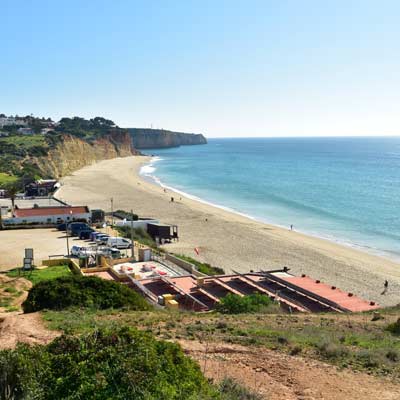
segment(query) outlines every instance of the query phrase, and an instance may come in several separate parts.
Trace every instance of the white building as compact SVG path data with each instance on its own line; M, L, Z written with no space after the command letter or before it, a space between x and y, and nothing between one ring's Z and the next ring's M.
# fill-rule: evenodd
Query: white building
M19 118L17 119L13 117L0 117L0 128L2 128L5 126L18 125L23 126L27 126L27 124L24 120Z
M30 224L34 223L43 224L59 224L65 222L70 222L78 220L85 220L90 223L91 214L87 206L55 206L51 207L37 207L21 209L14 209L14 217L3 221L6 224Z

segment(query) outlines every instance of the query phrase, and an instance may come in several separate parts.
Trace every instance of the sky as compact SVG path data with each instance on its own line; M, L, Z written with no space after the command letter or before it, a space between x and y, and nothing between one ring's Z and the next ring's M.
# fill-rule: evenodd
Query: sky
M210 137L312 136L400 135L399 107L400 103L400 1L379 0L328 0L324 1L292 0L200 0L162 1L106 0L0 0L0 113L51 117L56 120L64 116L103 117L111 119L122 127L149 127L200 133Z

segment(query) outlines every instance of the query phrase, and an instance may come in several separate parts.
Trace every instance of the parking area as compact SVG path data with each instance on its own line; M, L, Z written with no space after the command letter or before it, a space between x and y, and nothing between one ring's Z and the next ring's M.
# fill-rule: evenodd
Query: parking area
M43 260L49 259L49 256L63 255L67 255L67 242L65 233L54 228L46 229L32 229L10 230L0 231L0 272L8 269L22 266L25 248L34 248L34 264L39 266ZM69 245L87 246L88 242L73 238L69 238Z

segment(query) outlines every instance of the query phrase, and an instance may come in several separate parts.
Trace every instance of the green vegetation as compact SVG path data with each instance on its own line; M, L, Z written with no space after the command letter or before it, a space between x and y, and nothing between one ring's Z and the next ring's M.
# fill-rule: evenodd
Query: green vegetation
M64 276L49 280L45 280L38 283L29 291L28 297L22 305L24 312L28 313L47 309L61 310L70 307L87 307L97 309L120 308L124 307L128 309L137 310L145 310L151 308L141 296L126 286L116 282L104 280L97 277L86 277L71 274L70 276Z
M150 247L155 248L156 248L156 244L155 242L149 234L142 228L133 228L133 240ZM128 238L131 239L131 233L132 235L131 228L128 226L123 226L121 227L115 227L115 228L119 233L122 237Z
M396 321L388 325L386 329L387 331L393 333L391 334L400 336L400 318Z
M222 268L216 267L214 267L207 263L203 263L196 260L188 256L177 254L173 255L183 260L193 264L196 266L198 271L203 273L207 275L220 275L225 274L225 272Z
M44 312L44 318L50 328L71 333L85 333L97 328L115 329L120 326L133 326L152 333L162 339L174 340L179 339L239 344L244 346L259 347L261 352L265 348L286 353L324 361L345 368L349 368L370 373L400 378L400 338L387 330L388 325L397 321L399 310L395 308L389 312L383 312L380 320L373 321L373 314L298 314L294 315L261 313L239 314L221 314L217 313L205 314L175 313L168 311L154 310L150 312L139 312L112 310L103 311L70 309L59 312L49 311Z
M216 306L216 311L217 311L223 314L233 314L250 313L254 313L259 312L266 308L272 304L272 300L267 296L256 293L250 295L241 297L241 296L234 294L229 294L221 299L220 301Z
M15 176L0 172L0 186L1 188L7 185L14 183L19 179L16 177Z
M4 350L0 352L0 370L2 371L0 385L0 399L37 399L41 400L54 399L134 399L138 400L211 399L222 399L216 391L203 376L197 364L185 355L177 344L156 340L150 334L127 328L121 328L115 331L97 330L88 335L79 336L61 336L48 345L31 347L20 343L15 350Z
M42 269L34 269L30 271L25 271L20 268L11 270L6 273L8 276L13 278L18 277L22 277L32 282L34 285L42 281L47 280L58 278L63 276L67 276L71 275L70 268L66 265L60 265L58 266L53 266Z
M92 119L88 120L78 117L72 118L62 118L56 128L56 132L69 134L81 138L85 140L91 141L110 133L119 132L123 132L124 130L117 127L113 121L105 119L101 117L96 117Z
M262 400L264 397L250 391L245 387L239 384L231 378L226 378L221 381L219 388L222 395L222 398L228 400Z
M129 221L137 221L139 218L137 214L129 212L122 210L118 210L113 213L113 214L119 218L124 219L124 218Z
M49 147L45 136L39 134L35 135L25 136L18 135L0 138L0 171L13 176L22 177L33 179L40 177L40 171L31 159L33 157L45 156L47 154Z

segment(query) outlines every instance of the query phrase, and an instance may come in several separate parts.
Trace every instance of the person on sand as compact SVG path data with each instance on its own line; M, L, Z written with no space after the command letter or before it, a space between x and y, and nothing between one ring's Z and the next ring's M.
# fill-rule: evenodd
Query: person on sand
M382 293L381 294L381 295L385 295L388 289L388 282L389 281L385 280L384 285L384 289Z
M293 225L291 223L290 228L290 230L293 231Z

